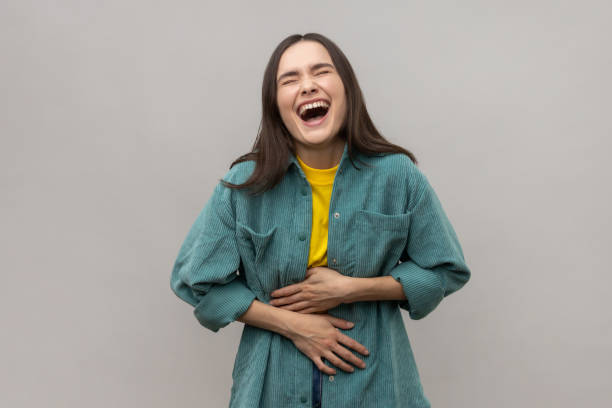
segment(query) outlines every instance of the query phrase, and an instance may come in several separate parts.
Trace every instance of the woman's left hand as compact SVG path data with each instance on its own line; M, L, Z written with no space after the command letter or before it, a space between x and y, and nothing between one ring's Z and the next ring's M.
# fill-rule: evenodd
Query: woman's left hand
M341 274L335 270L325 267L320 266L307 269L305 280L295 284L289 285L271 292L272 299L268 304L285 309L301 313L313 313L324 312L340 304L345 302L345 297L348 292L351 278Z

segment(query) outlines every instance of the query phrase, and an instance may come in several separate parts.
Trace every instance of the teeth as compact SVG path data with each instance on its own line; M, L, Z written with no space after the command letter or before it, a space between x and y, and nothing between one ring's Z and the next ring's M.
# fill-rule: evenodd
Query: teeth
M324 107L328 108L329 106L328 102L322 101L318 101L313 103L309 104L302 105L299 109L299 115L302 116L304 112L308 109L312 109L318 107Z

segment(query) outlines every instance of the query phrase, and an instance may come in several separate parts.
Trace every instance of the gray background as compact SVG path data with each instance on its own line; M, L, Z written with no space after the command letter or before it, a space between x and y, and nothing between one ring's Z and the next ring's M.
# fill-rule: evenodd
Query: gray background
M438 194L458 234L473 274L471 281L422 321L413 321L403 312L427 396L435 407L605 407L612 398L612 319L606 299L612 283L610 263L603 253L610 250L612 184L610 178L612 63L610 47L612 7L605 1L535 1L391 2L373 7L373 2L358 2L49 1L3 1L0 5L0 154L2 282L0 286L1 349L0 405L4 407L222 407L229 402L232 366L243 324L236 322L214 334L198 324L189 305L177 298L168 287L171 268L186 233L230 162L251 147L259 125L261 82L264 68L273 49L286 35L314 31L328 36L343 49L355 69L374 122L388 139L413 151Z

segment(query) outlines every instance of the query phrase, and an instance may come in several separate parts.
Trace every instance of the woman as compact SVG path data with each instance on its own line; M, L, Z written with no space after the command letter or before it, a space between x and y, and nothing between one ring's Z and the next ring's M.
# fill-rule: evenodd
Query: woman
M357 80L345 55L333 42L320 34L290 35L274 51L264 73L262 123L252 151L238 158L218 185L189 232L179 252L171 277L171 288L182 299L194 306L194 314L202 325L215 332L235 320L245 323L233 369L230 407L428 407L400 310L407 310L412 319L423 319L448 295L462 287L470 277L458 239L425 175L418 169L412 153L383 139L369 118Z

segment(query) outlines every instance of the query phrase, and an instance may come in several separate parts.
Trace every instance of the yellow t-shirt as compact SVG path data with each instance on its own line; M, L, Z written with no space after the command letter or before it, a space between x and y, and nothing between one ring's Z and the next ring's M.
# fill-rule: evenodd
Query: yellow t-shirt
M327 266L328 219L329 213L329 205L331 197L335 175L338 165L328 169L316 169L308 166L296 155L298 161L311 187L313 208L312 209L312 228L308 264L308 268L319 266Z

